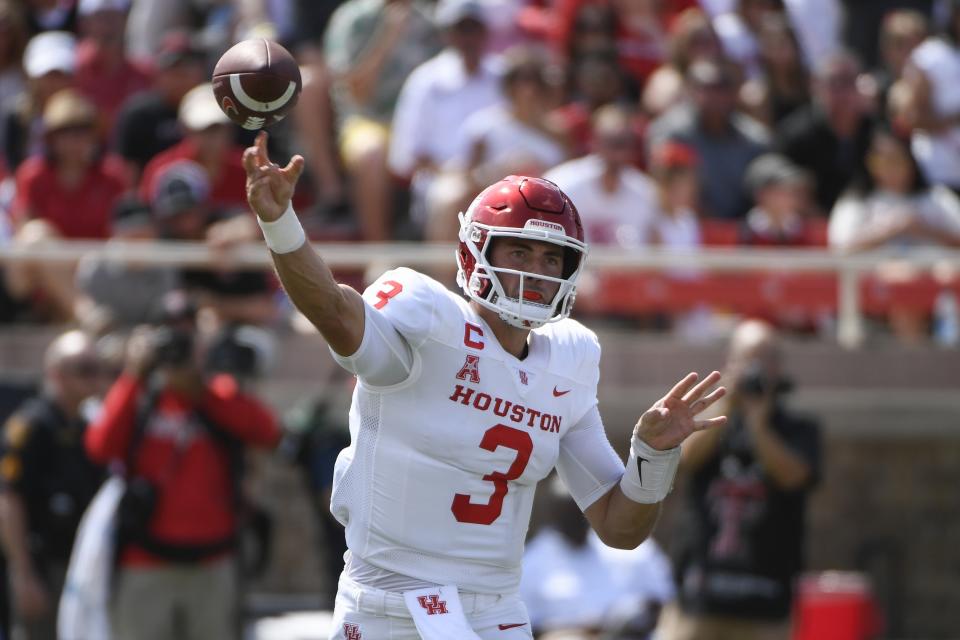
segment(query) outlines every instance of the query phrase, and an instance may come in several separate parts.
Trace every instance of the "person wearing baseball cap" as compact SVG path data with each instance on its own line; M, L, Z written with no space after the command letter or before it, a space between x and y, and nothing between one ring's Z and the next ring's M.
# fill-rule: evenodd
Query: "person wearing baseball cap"
M52 72L59 72L71 76L76 70L76 40L72 34L62 31L49 31L35 35L28 43L24 51L23 62L24 70L28 78L40 78Z
M157 176L149 202L153 217L162 238L181 240L203 240L206 228L211 218L209 205L210 181L204 169L196 163L189 160L182 160L170 164Z

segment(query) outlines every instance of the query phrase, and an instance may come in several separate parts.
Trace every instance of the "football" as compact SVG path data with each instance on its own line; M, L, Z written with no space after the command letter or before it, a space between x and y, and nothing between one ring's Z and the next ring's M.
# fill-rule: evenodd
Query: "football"
M295 105L302 88L302 79L297 62L285 48L273 41L260 38L243 41L233 46L222 55L215 67L212 80L213 89L219 105L231 120L245 129L257 130L274 124L283 118Z

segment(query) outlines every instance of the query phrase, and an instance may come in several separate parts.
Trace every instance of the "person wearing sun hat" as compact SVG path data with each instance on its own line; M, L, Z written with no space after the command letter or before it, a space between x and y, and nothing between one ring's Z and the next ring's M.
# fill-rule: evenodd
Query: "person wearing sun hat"
M49 99L42 113L44 152L25 160L15 173L16 195L11 207L12 218L20 225L33 219L45 220L63 237L101 239L110 236L110 211L127 186L125 176L116 159L102 154L96 128L98 112L91 102L73 89L62 89Z
M16 229L14 245L25 247L52 239L106 239L111 235L110 220L113 206L127 188L128 182L121 163L114 157L103 154L96 128L97 113L93 104L74 89L67 88L53 94L47 102L40 119L38 136L42 144L40 151L20 164L14 175L15 195L10 207L10 216ZM73 287L73 266L61 263L13 263L6 271L7 285L17 300L30 300L32 307L39 308L40 316L60 321L71 321L74 317L75 291Z

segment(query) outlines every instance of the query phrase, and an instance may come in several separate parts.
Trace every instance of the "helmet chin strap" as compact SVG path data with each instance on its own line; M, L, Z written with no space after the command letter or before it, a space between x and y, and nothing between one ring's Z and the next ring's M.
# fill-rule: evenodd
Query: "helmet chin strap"
M489 301L492 306L498 310L500 318L509 325L524 329L536 329L553 320L557 313L554 305L537 303L523 300L521 296L511 297L505 294L501 296L493 286ZM525 315L524 308L539 308L550 312L550 318L532 318Z

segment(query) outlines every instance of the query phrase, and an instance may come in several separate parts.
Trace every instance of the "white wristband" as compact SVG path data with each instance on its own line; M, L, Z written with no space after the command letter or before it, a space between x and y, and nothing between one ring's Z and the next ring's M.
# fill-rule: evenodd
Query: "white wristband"
M631 441L631 447L625 471L620 483L621 490L630 499L638 503L653 504L662 501L671 491L679 462L681 448L678 446L669 450L661 451L654 449L634 435Z
M257 221L261 229L267 245L271 251L277 254L283 254L292 252L300 248L306 241L306 236L298 217L290 203L281 217L274 221L267 222L257 217Z

